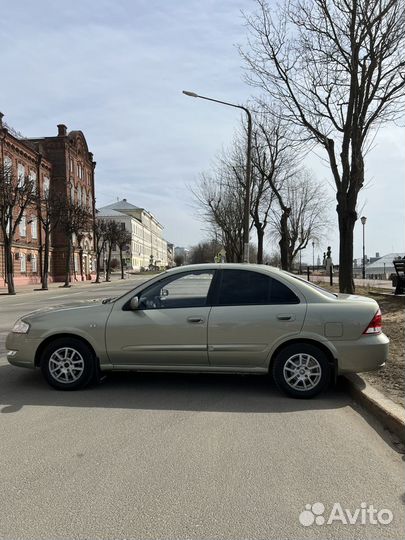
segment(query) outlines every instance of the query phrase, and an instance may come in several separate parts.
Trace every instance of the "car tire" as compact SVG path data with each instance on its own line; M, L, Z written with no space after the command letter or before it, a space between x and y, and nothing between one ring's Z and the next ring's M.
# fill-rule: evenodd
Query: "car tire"
M83 388L95 380L96 374L96 359L91 348L82 341L74 338L58 338L48 344L42 353L41 358L40 365L43 376L50 386L59 390L75 390Z
M284 348L279 352L274 360L272 372L273 378L278 387L285 393L290 396L297 398L310 398L316 396L326 388L330 381L331 369L328 357L323 351L314 345L306 343L295 343Z

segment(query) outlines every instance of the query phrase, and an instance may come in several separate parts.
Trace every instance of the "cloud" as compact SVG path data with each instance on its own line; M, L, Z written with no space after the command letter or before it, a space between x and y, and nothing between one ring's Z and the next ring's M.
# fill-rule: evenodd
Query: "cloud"
M102 205L123 197L152 211L165 227L166 238L178 244L194 244L204 236L203 227L189 206L191 196L187 186L196 181L201 171L208 169L215 155L230 142L241 117L237 110L182 96L181 91L186 89L233 102L245 102L253 90L242 81L241 62L235 44L246 38L240 9L250 10L253 5L251 0L100 0L72 0L68 3L41 0L36 1L3 2L0 35L2 46L2 100L0 107L8 122L29 137L56 134L56 124L63 122L71 129L82 129L97 161L96 176L97 204ZM369 217L368 226L370 251L392 251L385 240L388 236L396 251L403 249L404 194L401 174L404 168L401 144L401 130L390 129L379 132L376 148L368 160L367 174L374 179L361 198ZM308 163L322 179L330 175L312 155ZM337 254L338 241L335 233L330 240ZM356 228L356 251L360 253L358 233Z

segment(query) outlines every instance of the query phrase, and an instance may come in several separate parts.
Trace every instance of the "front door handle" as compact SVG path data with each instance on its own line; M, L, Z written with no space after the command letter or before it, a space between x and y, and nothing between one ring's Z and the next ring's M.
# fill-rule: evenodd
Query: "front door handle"
M295 320L295 316L290 314L279 314L278 316L277 314L277 319L281 321L288 321Z
M204 321L205 320L201 317L188 317L187 320L188 322L193 323L203 323Z

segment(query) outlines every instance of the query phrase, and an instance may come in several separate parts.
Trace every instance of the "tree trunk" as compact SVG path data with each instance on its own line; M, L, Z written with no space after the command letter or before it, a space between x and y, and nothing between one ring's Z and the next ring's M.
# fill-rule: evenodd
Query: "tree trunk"
M112 245L109 245L108 250L107 268L106 271L106 280L107 282L111 281L110 276L111 270L110 266L111 262L112 250Z
M261 227L257 227L257 263L259 264L263 264L263 249L264 235L264 231Z
M280 220L280 240L279 242L280 250L281 266L283 270L289 270L289 265L288 248L289 244L288 221L289 213L288 209L283 211Z
M49 242L49 230L45 230L45 234L44 255L43 265L42 284L42 290L48 290L48 286L49 264L49 247L50 249Z
M7 282L8 290L8 294L12 295L16 294L14 283L13 274L13 259L11 247L11 241L5 238L4 244L5 256L6 268Z
M355 288L353 278L353 234L356 218L356 214L355 210L349 211L342 209L339 203L337 209L338 215L339 231L340 235L339 250L339 290L341 293L352 294L355 292Z
M122 248L120 248L120 257L121 273L121 278L123 281L124 277L124 268L123 263Z
M96 278L95 283L100 283L100 274L101 258L102 252L103 251L99 250L96 255Z
M64 285L64 287L70 287L71 269L71 265L72 245L72 241L70 237L68 239L66 254L66 275Z
M79 261L80 269L81 281L84 281L83 264L83 249L81 248L79 248Z

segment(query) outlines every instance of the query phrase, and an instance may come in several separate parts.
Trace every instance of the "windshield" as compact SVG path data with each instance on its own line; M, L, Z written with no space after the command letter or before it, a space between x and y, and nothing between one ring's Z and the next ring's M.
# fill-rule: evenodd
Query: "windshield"
M321 287L298 276L289 272L283 271L283 273L287 274L297 280L304 283L308 286L315 289L319 292L320 292L325 296L329 298L333 298L334 299L339 297L336 293L332 293Z
M167 272L161 272L161 274L154 274L153 276L146 280L139 283L135 286L133 286L121 295L111 298L107 298L105 303L114 302L122 298L128 294L132 290L134 290L140 286L146 286L148 282L152 281L154 279L159 276L162 277Z

